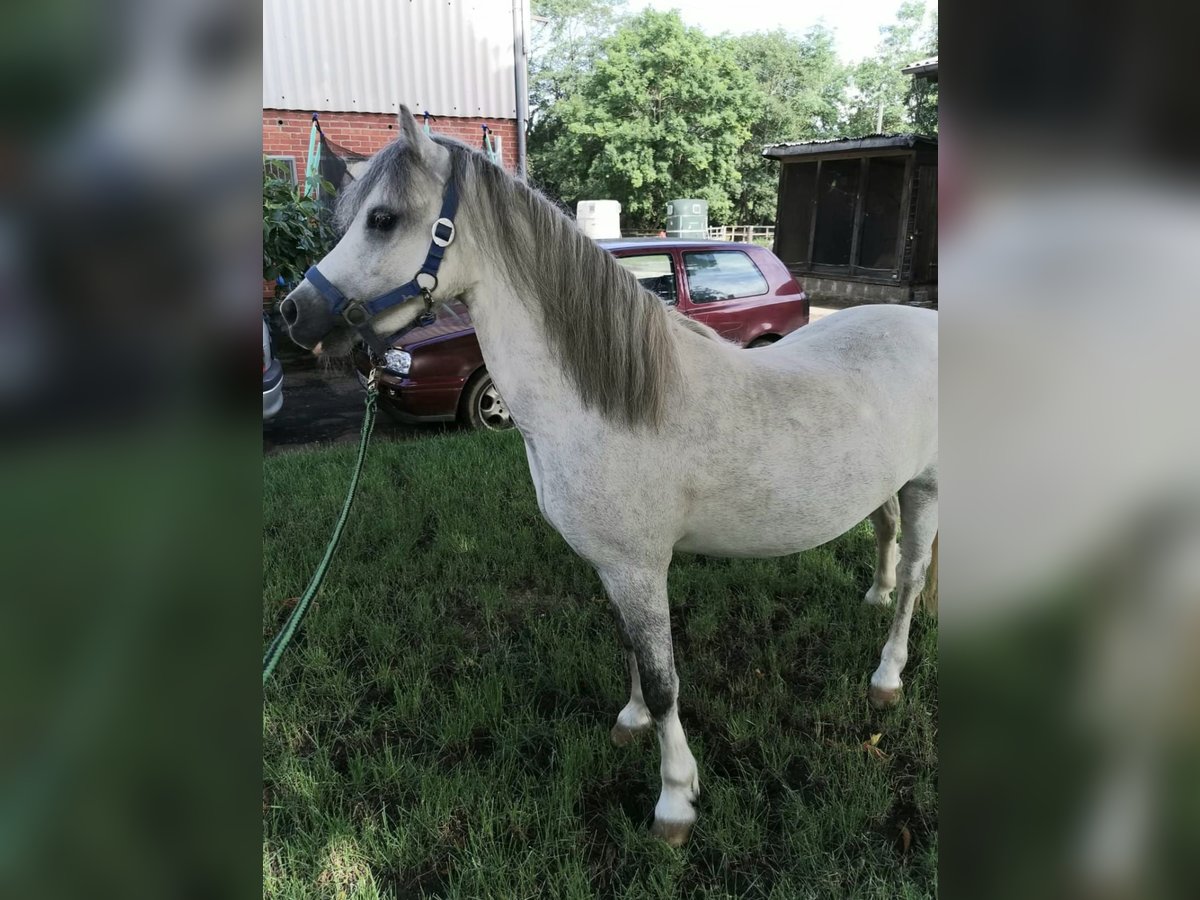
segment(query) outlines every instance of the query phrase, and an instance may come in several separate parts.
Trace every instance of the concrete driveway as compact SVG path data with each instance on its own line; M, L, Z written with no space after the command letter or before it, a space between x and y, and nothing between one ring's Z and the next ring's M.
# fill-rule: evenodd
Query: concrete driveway
M284 370L284 402L281 411L271 420L263 423L263 453L269 455L304 446L325 446L343 443L356 444L359 438L363 412L364 393L348 362L340 366L329 366L274 332L275 350ZM400 424L381 410L377 416L373 440L406 440L458 427L437 425L415 426Z

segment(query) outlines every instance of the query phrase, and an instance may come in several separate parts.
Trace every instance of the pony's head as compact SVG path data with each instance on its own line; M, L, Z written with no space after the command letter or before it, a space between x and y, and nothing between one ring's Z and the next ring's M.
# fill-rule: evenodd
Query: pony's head
M367 302L413 281L429 253L447 184L452 175L451 151L425 135L407 108L401 107L402 136L377 154L361 177L338 196L336 218L343 237L316 267L327 284L323 291L307 277L281 302L280 311L292 339L300 345L328 355L345 355L352 344L356 331L329 299L329 285L350 301ZM418 294L372 314L369 322L376 334L387 335L406 327L425 310L425 299ZM462 248L457 238L445 250L433 294L440 299L459 295L470 286L464 283L464 267L454 259ZM447 232L443 227L438 236L444 241Z

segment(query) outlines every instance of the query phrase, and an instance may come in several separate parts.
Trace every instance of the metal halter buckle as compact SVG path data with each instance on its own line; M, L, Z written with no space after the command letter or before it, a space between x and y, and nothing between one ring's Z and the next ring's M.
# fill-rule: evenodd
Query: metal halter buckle
M438 219L433 225L431 231L432 239L433 243L440 247L446 247L454 240L455 234L455 225L450 219L443 217ZM440 236L438 230L440 226L448 229L448 235L444 239Z
M370 314L360 302L354 301L348 305L341 313L344 320L353 327L358 328L367 323L370 318ZM356 317L359 313L361 317Z

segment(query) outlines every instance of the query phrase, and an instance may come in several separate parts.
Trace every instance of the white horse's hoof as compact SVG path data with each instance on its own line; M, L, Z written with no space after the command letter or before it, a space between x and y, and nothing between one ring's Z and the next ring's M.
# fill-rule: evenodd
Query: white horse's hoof
M639 738L653 729L653 723L651 722L639 727L629 727L619 722L611 728L610 737L613 744L619 747L627 746Z
M693 767L690 783L687 787L678 786L670 787L664 784L663 792L656 803L652 834L673 847L681 847L688 839L697 817L693 803L699 795L700 786L698 774Z
M868 697L869 701L874 708L882 710L895 706L899 702L902 692L902 686L890 688L869 684Z
M892 603L891 593L891 589L885 590L880 590L873 586L867 592L864 597L864 603L868 605L877 606L888 606Z
M681 847L688 841L694 824L694 820L690 822L675 822L655 818L652 828L653 836L662 840L670 846L676 848Z

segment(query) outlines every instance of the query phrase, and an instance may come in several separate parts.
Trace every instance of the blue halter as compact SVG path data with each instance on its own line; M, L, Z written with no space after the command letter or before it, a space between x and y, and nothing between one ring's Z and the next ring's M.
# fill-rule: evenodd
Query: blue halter
M438 286L437 274L446 249L455 238L454 218L459 201L457 189L452 179L446 185L440 215L431 230L431 242L427 256L414 278L405 284L365 302L348 298L320 272L315 265L306 270L305 277L327 300L332 314L341 317L356 330L379 359L383 359L391 341L415 328L432 324L436 320L432 310L432 293ZM379 313L418 296L424 297L425 309L418 318L385 341L371 328L370 320Z

